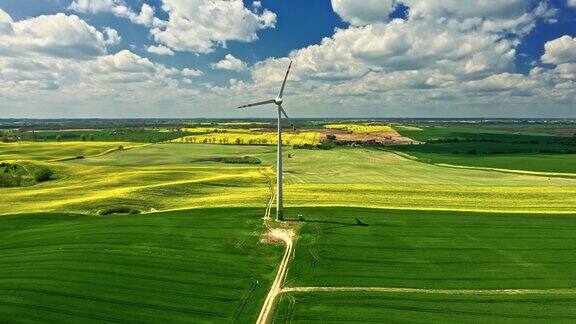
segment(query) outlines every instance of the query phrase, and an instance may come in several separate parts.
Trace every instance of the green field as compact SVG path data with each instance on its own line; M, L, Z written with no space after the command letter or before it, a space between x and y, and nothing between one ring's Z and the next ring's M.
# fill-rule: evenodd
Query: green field
M511 214L383 210L338 208L310 208L291 211L292 216L296 213L305 215L307 221L301 230L295 253L295 257L286 282L286 286L368 286L448 289L525 289L576 288L576 229L573 225L576 221L576 216L565 215ZM357 218L363 223L358 225Z
M295 208L288 213L288 218L304 215L306 222L300 222L300 233L286 281L286 287L375 287L393 290L405 288L422 290L422 293L407 292L329 291L286 292L281 295L273 318L275 323L304 322L464 322L473 323L494 321L519 323L545 321L573 322L576 318L576 252L576 216L527 214L523 215L450 212L409 211L339 208ZM525 289L541 289L541 293L515 293ZM474 292L501 290L512 291L508 294ZM564 291L555 295L544 291Z
M262 229L260 209L207 209L203 210L124 216L90 216L63 214L37 214L0 217L0 315L0 319L11 319L17 322L43 322L66 323L91 322L128 322L155 323L162 321L173 323L206 322L253 322L260 306L260 302L268 289L281 253L281 248L257 244Z
M416 151L410 151L410 155L414 156L424 162L484 168L492 168L510 170L532 171L536 172L553 173L569 173L576 174L576 154L518 154L496 155L474 155L458 154L450 155L446 154L420 153Z
M278 306L278 310L274 317L273 323L307 323L314 322L319 323L334 322L347 323L355 322L370 323L503 323L568 323L576 321L576 295L485 296L450 296L423 294L371 293L364 292L344 293L322 293L293 293L282 295Z
M274 177L276 148L264 145L224 145L167 143L146 145L123 142L21 142L0 144L0 160L19 165L46 167L55 172L52 180L22 187L1 188L0 207L0 319L17 319L22 322L239 322L255 322L283 254L282 246L258 244L265 230L262 220ZM436 143L407 147L419 160L383 149L338 147L330 150L284 149L284 173L286 216L288 220L304 219L283 224L298 231L284 287L374 287L440 290L557 289L567 293L504 295L359 291L296 291L280 293L272 322L400 322L575 321L576 294L576 226L576 177L539 175L439 166L424 160L435 153L441 158L468 159L473 155L428 151L427 145L450 145L455 143ZM478 154L473 157L501 159L500 164L522 164L529 171L541 164L551 172L571 172L570 155L521 153L508 154ZM98 215L111 210L142 212L135 215ZM225 163L239 160L261 161L261 165ZM490 143L473 140L462 143L490 147ZM509 142L495 142L504 145L541 145ZM455 160L454 165L471 165ZM408 127L411 132L426 131ZM17 167L10 172L25 172Z
M23 141L55 142L58 141L64 142L73 141L97 141L120 142L128 142L151 143L168 141L188 135L188 132L180 130L156 129L135 129L103 129L81 130L48 130L30 131L16 132L11 134L18 137Z
M19 142L17 143L0 143L0 158L2 161L21 160L29 160L47 162L54 160L73 158L78 156L89 157L96 155L101 155L116 150L120 144L125 148L135 147L141 145L132 143L120 142L111 143L105 142L90 142L76 143L78 142L56 143Z
M340 148L326 151L315 151L301 150L289 151L293 157L285 160L285 192L287 205L295 207L302 206L334 206L434 210L459 210L493 212L510 212L573 213L576 206L576 179L558 178L475 170L468 170L442 167L410 160L388 152L366 149ZM273 155L265 155L260 158L266 163L272 163Z
M550 134L543 133L531 130L520 132L508 131L500 129L493 129L478 127L472 125L460 124L451 125L445 124L432 125L426 124L425 125L405 126L401 126L394 125L394 128L403 135L422 142L428 142L441 141L445 139L450 139L457 138L462 140L471 139L478 139L493 140L503 142L545 141L554 141L560 138L569 139L569 137L557 137ZM569 140L572 144L575 140Z
M461 126L429 126L415 129L407 127L396 126L397 130L404 136L426 143L421 145L399 146L393 149L408 154L424 162L479 167L557 173L576 173L576 137L556 136L549 134L526 132L509 132L497 129L465 128Z

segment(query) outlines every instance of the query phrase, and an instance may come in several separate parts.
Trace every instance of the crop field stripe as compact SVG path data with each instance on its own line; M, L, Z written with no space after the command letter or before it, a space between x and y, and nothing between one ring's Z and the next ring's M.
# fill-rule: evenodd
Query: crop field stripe
M526 170L510 169L495 168L487 167L478 167L472 166L456 165L444 163L431 163L434 165L441 167L460 169L479 170L484 171L488 171L508 173L527 175L548 177L552 177L567 178L572 179L576 178L576 174L572 173L548 172L530 171Z
M228 317L228 314L219 313L178 307L174 307L156 304L140 302L136 302L125 300L106 297L90 296L90 295L52 290L44 289L0 288L0 291L9 292L19 292L53 296L57 296L81 300L98 302L125 306L139 308L164 310L167 311L214 317Z
M552 177L572 179L576 178L576 174L572 173L556 172L548 172L534 171L515 169L496 168L492 167L473 166L461 165L445 163L437 163L429 161L407 153L394 150L386 149L381 149L381 150L395 154L399 156L413 161L432 165L440 167L457 169L468 170L488 171L504 173L524 175L547 177Z
M196 269L189 271L179 270L175 270L169 267L147 266L139 268L144 272L156 273L158 271L168 274L172 276L180 274L182 275L187 274L193 274L197 276L216 276L225 278L229 275L236 274L240 275L241 274L230 269L225 269L226 273L212 269L212 271L208 270L200 270ZM88 266L94 267L99 266L111 265L119 269L125 269L129 272L131 267L137 266L141 263L137 261L131 263L102 261L91 261L88 259L84 259L84 260L73 262L67 259L66 264L71 265L76 265L80 268ZM32 266L37 263L35 260L29 260L27 261L23 261L18 264L17 261L13 262L18 266L2 266L0 269L16 271L17 270L25 270L28 266ZM51 269L64 262L60 259L54 259L52 260L42 260L42 266L35 267L38 271L44 268ZM210 262L203 262L206 266L210 265Z
M517 297L519 296L451 296L366 292L360 293L328 294L317 292L309 294L296 292L282 296L278 312L274 318L274 323L303 322L372 322L376 323L385 322L446 323L480 323L495 320L502 322L511 321L521 323L546 320L567 321L571 323L576 319L576 296L540 295Z
M35 304L24 303L20 302L5 302L0 300L0 305L9 306L17 308L21 308L29 310L39 310L44 312L51 313L66 315L80 318L96 320L100 320L108 322L121 323L137 323L139 322L128 321L128 320L116 318L99 314L92 314L80 312L73 311L68 308L64 309Z
M85 215L41 214L0 217L0 236L4 235L0 245L0 318L18 318L32 322L41 320L71 324L83 316L91 321L90 314L99 314L99 309L106 309L105 315L111 317L99 320L111 322L187 322L191 320L253 322L275 268L274 264L280 256L278 248L257 244L261 227L257 209L215 208L202 210L151 214L98 217ZM60 312L67 307L73 308L74 314Z
M0 281L9 281L10 283L19 282L25 282L31 280L45 283L64 284L70 283L82 286L82 285L87 286L118 289L130 290L137 293L141 292L145 292L157 294L168 294L171 296L179 296L185 298L189 298L202 299L227 302L239 300L242 298L239 294L237 298L230 298L214 296L208 296L204 294L180 292L171 291L171 293L161 289L155 289L139 287L129 287L131 286L109 283L103 283L95 281L90 281L86 279L82 280L77 280L66 278L60 278L56 279L46 276L37 276L29 275L27 276L5 276L0 279ZM218 288L219 293L227 287L211 287L209 288Z
M42 269L42 273L63 272L73 274L84 274L99 275L113 277L118 277L126 279L139 279L166 284L192 285L205 288L217 288L222 290L226 289L240 291L245 290L241 287L235 286L228 286L212 284L209 284L201 280L181 280L172 278L146 275L141 274L137 275L130 273L126 273L102 270L96 271L85 270L70 268L56 267L52 267L48 269ZM27 270L35 274L36 270L32 270L28 267L19 269L18 273L26 273ZM218 280L219 284L222 284L222 280Z
M576 295L576 288L566 289L433 289L411 288L385 287L287 287L282 289L281 293L299 292L297 293L308 292L375 292L398 293L404 293L411 294L415 293L424 294L455 295Z

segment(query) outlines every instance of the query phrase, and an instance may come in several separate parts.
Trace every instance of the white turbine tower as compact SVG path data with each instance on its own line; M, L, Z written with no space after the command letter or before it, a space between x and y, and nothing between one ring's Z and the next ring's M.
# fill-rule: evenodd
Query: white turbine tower
M290 63L277 98L255 103L241 106L237 108L244 108L262 105L273 104L277 106L278 113L277 126L277 142L278 140L277 147L277 219L282 219L283 217L282 213L283 207L282 166L282 125L281 127L282 115L284 115L289 122L290 120L282 106L283 100L283 94L286 83L290 70L292 64L291 60ZM292 129L295 126L291 123Z

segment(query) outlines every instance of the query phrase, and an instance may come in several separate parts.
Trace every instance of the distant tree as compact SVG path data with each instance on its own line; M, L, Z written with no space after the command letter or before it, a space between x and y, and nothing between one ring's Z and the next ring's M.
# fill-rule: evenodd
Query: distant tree
M94 135L91 134L89 137L90 142L91 141L94 141L95 139Z
M57 135L56 137L56 141L59 142L61 142L62 138L62 136L61 135Z
M82 134L80 137L81 141L86 141L86 139L87 139L85 134Z

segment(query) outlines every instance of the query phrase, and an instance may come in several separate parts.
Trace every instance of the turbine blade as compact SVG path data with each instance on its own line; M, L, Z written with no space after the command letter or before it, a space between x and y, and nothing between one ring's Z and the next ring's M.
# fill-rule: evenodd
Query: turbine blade
M281 112L284 116L290 123L291 126L294 131L296 130L296 128L294 124L288 116L286 112L280 104L279 109L280 107Z
M260 102L249 104L237 107L240 108L244 108L256 106L268 104L275 103L275 100L273 99L269 100L268 100Z
M287 79L291 68L292 62L291 60L290 63L284 79L282 85L281 89L279 93L279 98L282 98Z

